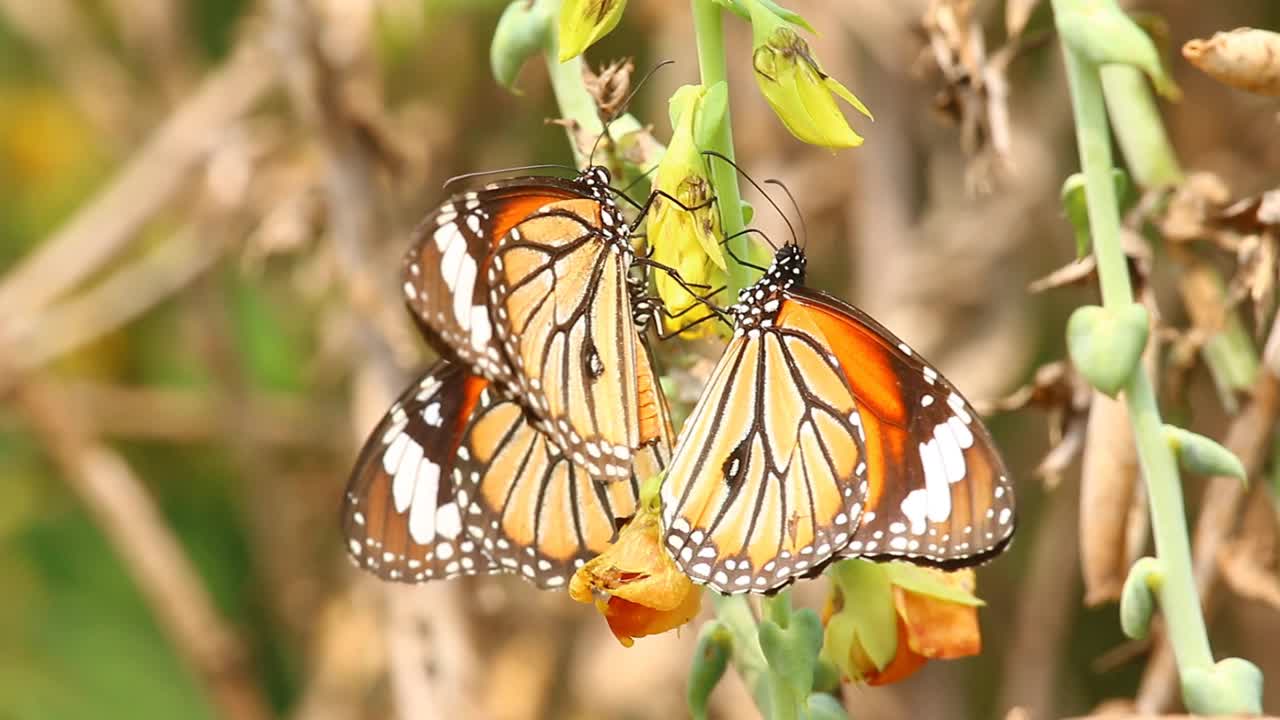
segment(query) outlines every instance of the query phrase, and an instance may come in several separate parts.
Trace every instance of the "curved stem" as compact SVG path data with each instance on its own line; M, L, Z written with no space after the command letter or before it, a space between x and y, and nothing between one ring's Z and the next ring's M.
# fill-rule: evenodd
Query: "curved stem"
M708 88L727 79L724 38L721 7L712 0L691 0L702 87ZM729 163L713 160L710 164L710 173L721 217L722 229L725 237L735 237L730 248L739 257L754 263L758 253L748 237L739 233L746 227L737 172ZM735 159L732 132L731 112L726 108L724 121L718 129L708 146L701 149L715 151L731 159ZM741 263L734 263L730 268L729 296L734 298L740 289L752 283L758 275L757 271Z
M1130 416L1141 467L1147 483L1155 542L1163 576L1159 597L1180 669L1185 673L1189 669L1210 670L1213 660L1192 573L1184 506L1175 459L1162 434L1163 427L1150 379L1140 365L1123 389ZM1126 262L1121 246L1118 206L1111 177L1112 162L1109 130L1099 68L1064 42L1063 47L1070 88L1081 164L1085 178L1090 227L1098 268L1104 305L1115 308L1134 302ZM1071 0L1054 0L1056 13Z

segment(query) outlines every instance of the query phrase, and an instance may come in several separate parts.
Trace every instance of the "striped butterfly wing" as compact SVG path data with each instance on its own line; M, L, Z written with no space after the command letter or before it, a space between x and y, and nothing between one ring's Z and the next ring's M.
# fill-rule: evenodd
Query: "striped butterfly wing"
M858 407L835 359L802 330L763 326L744 329L743 317L756 317L747 306L738 317L738 329L681 432L662 491L667 543L678 564L693 580L725 593L774 592L795 579L815 573L850 541L867 491L865 451L858 429Z
M464 531L468 518L469 499L455 475L455 456L486 381L468 373L462 365L442 361L430 369L398 398L364 444L348 484L341 520L353 562L386 580L416 582L493 571L498 567Z
M517 403L488 392L482 393L477 413L460 450L460 471L476 503L469 514L470 532L503 571L517 573L542 588L563 588L576 569L606 548L620 522L635 513L640 482L662 470L669 450L670 425L666 425L664 440L644 446L637 453L630 473L624 481L600 484L561 451Z
M899 559L944 568L974 565L999 553L1009 543L1015 527L1013 486L996 446L975 411L954 386L914 351L866 313L831 296L808 289L790 289L778 322L784 325L802 321L818 327L817 337L836 354L856 398L866 440L869 485L864 513L855 534L841 555Z
M623 240L625 226L611 200L584 198L548 204L511 229L495 253L489 281L494 291L496 334L513 363L522 398L546 422L545 429L559 448L596 481L611 482L628 478L635 450L659 437L662 425L656 421L657 386L633 318L627 274L631 254Z
M554 178L519 178L453 197L425 219L414 232L414 240L403 261L402 274L404 299L423 333L441 356L458 358L477 373L508 388L520 388L495 333L490 308L489 266L498 243L513 227L548 204L580 196L572 183Z

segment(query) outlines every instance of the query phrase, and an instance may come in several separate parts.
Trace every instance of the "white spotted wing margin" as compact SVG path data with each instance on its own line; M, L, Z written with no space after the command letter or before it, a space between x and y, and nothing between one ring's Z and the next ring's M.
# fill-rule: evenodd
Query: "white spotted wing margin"
M455 470L456 451L484 380L468 373L463 366L443 361L435 365L399 397L363 445L349 481L342 510L342 525L350 558L358 566L386 580L412 583L496 571L496 565L464 531L470 499L462 488Z
M896 379L895 395L902 413L879 418L881 444L901 451L885 450L882 463L873 463L871 470L872 493L853 537L840 555L879 560L901 560L945 570L979 565L1004 551L1013 536L1016 522L1014 488L996 445L980 417L963 395L922 356L862 310L824 293L805 288L792 289L792 296L842 316L856 332L862 362L879 364ZM863 417L874 416L883 405L869 400L869 374L851 373L849 377Z

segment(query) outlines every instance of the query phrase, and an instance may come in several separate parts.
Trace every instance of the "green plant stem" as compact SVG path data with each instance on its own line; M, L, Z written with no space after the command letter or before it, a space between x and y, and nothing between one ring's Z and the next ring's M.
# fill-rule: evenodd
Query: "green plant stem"
M1102 84L1107 106L1118 143L1124 155L1135 182L1144 188L1155 189L1174 186L1183 180L1183 174L1162 122L1156 102L1146 77L1140 70L1131 66L1115 65L1101 68Z
M1155 543L1162 573L1159 596L1180 670L1211 670L1213 660L1191 569L1191 556L1179 477L1173 453L1163 439L1162 424L1150 379L1139 365L1124 388L1140 463L1147 484ZM1127 266L1121 247L1119 213L1111 174L1112 164L1109 129L1099 69L1064 42L1063 47L1071 93L1079 153L1085 180L1091 234L1098 267L1104 305L1113 309L1133 302ZM1055 13L1072 0L1054 0Z
M563 63L558 62L556 43L551 42L545 52L545 58L554 95L562 118L575 120L587 135L596 136L603 130L603 125L598 116L595 103L583 82L583 62L580 56ZM571 127L567 129L576 165L581 168L585 166L589 149L585 150L579 146Z
M1154 95L1144 74L1131 66L1116 65L1101 68L1102 84L1111 125L1135 183L1147 190L1171 187L1181 182L1184 176L1160 115ZM1252 385L1259 362L1257 352L1237 312L1233 310L1226 313L1222 329L1205 342L1201 355L1213 378L1225 408L1233 412L1237 407L1235 393L1246 390ZM1224 285L1218 272L1205 263L1204 269L1212 275L1218 286Z
M733 636L732 664L744 682L759 709L764 713L768 709L773 709L774 701L767 662L759 645L757 622L745 595L725 596L714 594L714 601L717 617ZM770 714L771 720L777 720L776 716Z
M712 0L691 0L691 4L702 85L706 88L727 80L725 49L721 7ZM717 158L710 158L710 175L715 191L724 235L731 238L746 227L737 172L735 168ZM705 150L713 150L731 159L735 158L732 133L731 113L727 108L724 120ZM728 297L736 297L737 291L756 280L756 271L739 263L731 263L729 268L730 282ZM743 235L730 241L731 249L736 256L754 263L757 255L749 236Z
M553 91L561 117L576 122L584 137L597 138L604 130L604 124L599 116L596 102L586 88L583 78L584 62L580 55L562 63L558 61L558 43L554 22L547 32L547 40L544 56ZM590 148L580 147L572 127L566 129L577 167L584 168L589 162L604 164L600 158L589 158ZM617 137L641 129L641 125L631 114L625 114L610 122L610 132ZM554 0L541 0L545 2L552 2L551 16L558 14L559 1Z

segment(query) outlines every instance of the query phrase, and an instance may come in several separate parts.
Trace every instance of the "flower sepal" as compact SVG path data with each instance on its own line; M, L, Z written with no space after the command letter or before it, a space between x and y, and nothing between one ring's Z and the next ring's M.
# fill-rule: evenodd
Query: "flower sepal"
M569 593L574 600L595 605L621 644L627 647L634 645L634 638L666 632L688 623L700 610L701 594L689 578L680 571L662 543L662 533L656 485L648 483L641 496L641 505L635 516L622 528L616 540L599 555L580 567L570 581Z
M844 100L865 116L872 118L868 109L848 88L824 72L805 40L798 34L795 23L777 15L764 0L744 0L750 12L753 31L753 65L758 86L766 100L791 133L802 142L834 149L855 147L863 143L863 138L853 131L836 102L836 97Z
M848 560L835 564L826 572L832 578L832 592L824 611L825 627L823 657L836 665L848 680L878 686L906 679L931 659L950 659L977 654L982 649L976 608L984 603L973 594L975 582L972 570L947 572L900 563L873 563L861 560Z

